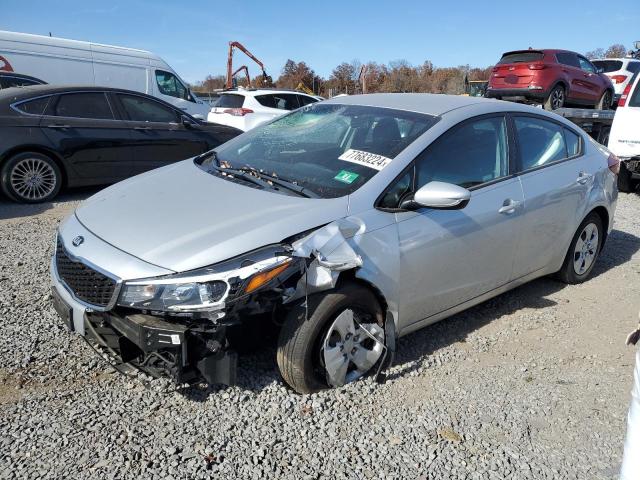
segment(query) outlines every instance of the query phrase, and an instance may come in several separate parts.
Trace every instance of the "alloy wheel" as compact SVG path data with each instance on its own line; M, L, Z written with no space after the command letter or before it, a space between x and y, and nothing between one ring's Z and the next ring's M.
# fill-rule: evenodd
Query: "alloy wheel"
M555 109L561 108L564 104L564 90L561 88L555 88L551 95L551 100L552 108Z
M327 381L331 387L338 387L356 380L368 372L380 359L384 349L384 329L375 323L360 323L358 314L350 309L346 309L337 316L329 328L325 337L321 351L321 355L326 371Z
M584 228L577 240L574 250L574 270L577 275L582 275L589 270L595 260L598 251L599 245L598 227L593 223L588 223Z
M55 189L58 180L54 168L46 161L39 158L25 158L17 162L10 173L10 183L15 194L26 200L37 201L45 198L51 194Z

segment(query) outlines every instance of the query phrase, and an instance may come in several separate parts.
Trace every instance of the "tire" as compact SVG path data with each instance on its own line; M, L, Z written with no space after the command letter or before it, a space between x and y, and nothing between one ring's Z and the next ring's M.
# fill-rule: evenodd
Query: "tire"
M564 106L566 99L566 93L564 87L561 85L556 85L551 91L548 96L544 103L544 109L550 111L555 110Z
M6 161L0 171L0 182L3 193L13 201L24 203L39 203L52 200L60 191L62 184L62 174L56 162L46 155L34 152L24 152L13 156Z
M612 100L612 94L610 90L606 90L598 102L595 106L595 109L602 110L607 110L611 108Z
M589 276L596 262L600 252L604 238L603 226L601 217L596 212L591 212L582 222L578 228L573 238L562 266L557 275L560 280L568 284L576 284L584 282ZM582 252L584 256L578 257L578 251ZM592 235L594 228L596 233L596 239ZM576 268L580 265L583 269Z
M634 183L631 172L626 168L625 162L620 162L620 170L618 174L617 181L618 190L625 193L629 193L633 192L634 188Z
M354 283L346 283L336 289L308 297L308 311L306 315L304 304L299 304L289 312L279 335L277 353L277 363L284 381L297 392L302 394L315 392L335 385L330 385L328 370L323 363L323 355L330 330L341 317L352 311L360 324L370 329L379 329L382 336L380 341L384 342L383 323L383 312L375 296L369 289ZM380 356L367 371L346 382L352 381L369 372L373 371L381 358ZM349 367L353 366L346 353L342 354ZM360 335L352 335L351 341L357 340ZM364 345L366 341L375 344L370 338L360 342ZM347 342L345 341L340 348L340 353ZM353 371L346 377L352 376ZM356 333L361 331L356 329Z

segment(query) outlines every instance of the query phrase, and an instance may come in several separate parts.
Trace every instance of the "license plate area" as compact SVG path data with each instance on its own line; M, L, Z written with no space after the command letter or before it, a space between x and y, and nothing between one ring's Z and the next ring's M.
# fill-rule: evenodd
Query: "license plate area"
M73 316L73 311L72 307L67 304L61 297L55 288L52 288L52 301L54 309L65 324L70 332L72 332L76 329L74 327Z

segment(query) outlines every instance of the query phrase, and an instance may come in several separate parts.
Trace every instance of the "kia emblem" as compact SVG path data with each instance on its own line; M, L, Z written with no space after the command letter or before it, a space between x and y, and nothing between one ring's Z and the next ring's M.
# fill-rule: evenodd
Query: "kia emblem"
M72 241L72 245L76 247L80 246L84 241L84 237L82 236L76 236Z

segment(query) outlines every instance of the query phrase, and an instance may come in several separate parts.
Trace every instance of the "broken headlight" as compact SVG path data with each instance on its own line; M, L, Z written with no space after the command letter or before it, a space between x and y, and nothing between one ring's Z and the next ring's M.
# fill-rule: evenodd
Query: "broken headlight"
M167 283L134 282L125 284L120 295L119 305L134 308L162 311L198 311L207 310L218 305L227 291L228 287L226 281L216 280L205 282Z

